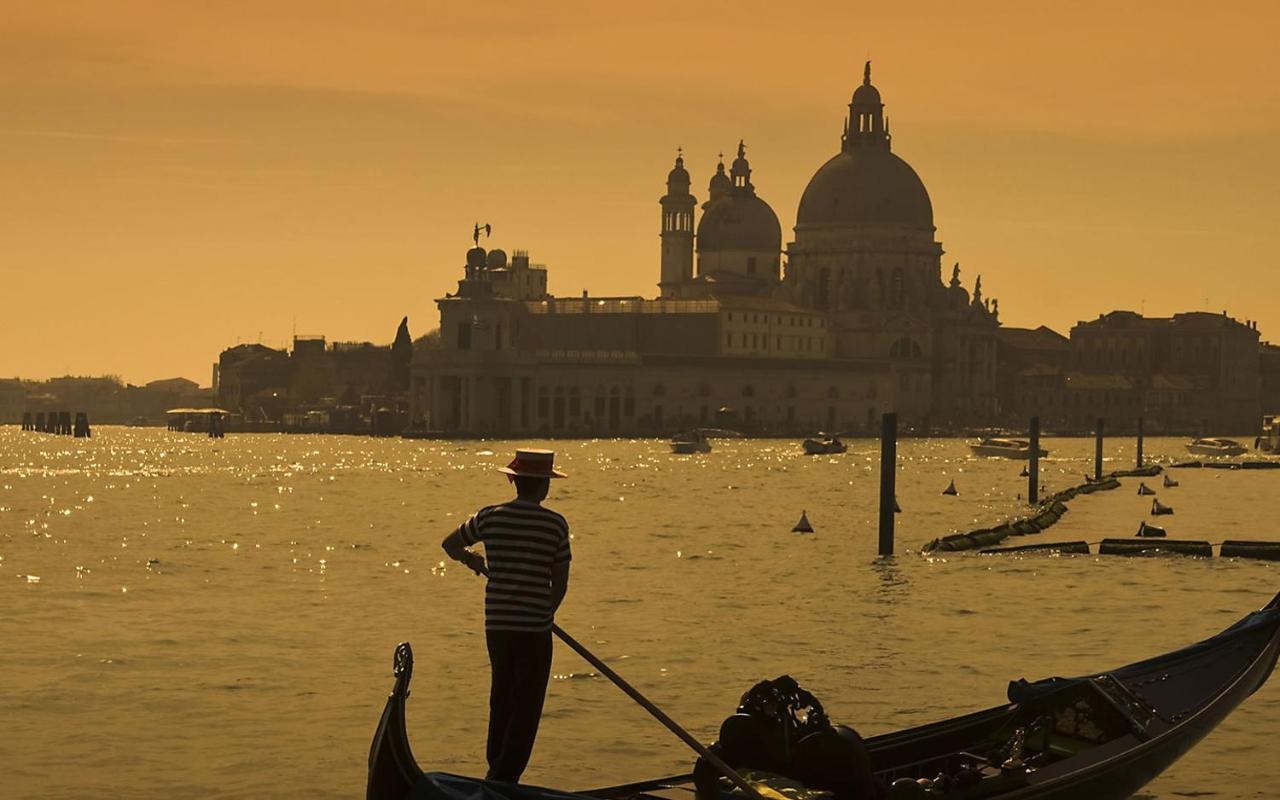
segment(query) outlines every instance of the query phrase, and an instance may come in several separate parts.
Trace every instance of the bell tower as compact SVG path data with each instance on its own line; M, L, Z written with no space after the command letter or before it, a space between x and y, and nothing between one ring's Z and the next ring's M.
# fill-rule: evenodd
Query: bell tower
M661 213L661 268L659 288L661 297L668 298L680 296L685 285L692 281L693 273L694 229L693 219L696 199L690 192L690 177L683 164L682 152L678 150L674 166L667 177L667 194L660 199Z

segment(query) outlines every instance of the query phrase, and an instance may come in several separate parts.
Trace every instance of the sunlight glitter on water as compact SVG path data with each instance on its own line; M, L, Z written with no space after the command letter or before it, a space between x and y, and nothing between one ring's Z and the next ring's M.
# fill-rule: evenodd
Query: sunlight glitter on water
M1022 463L973 458L960 440L901 440L897 559L875 561L878 446L854 439L843 456L805 457L795 441L718 439L710 455L674 456L664 441L438 442L312 436L232 435L221 441L163 430L99 427L92 440L66 440L0 427L0 642L0 716L12 734L0 738L0 760L11 765L6 793L156 797L202 794L348 796L361 792L363 759L389 684L388 659L396 641L413 639L419 659L408 721L418 757L427 767L482 774L487 663L482 630L482 582L442 560L438 541L479 506L506 499L510 487L498 472L516 446L551 446L569 479L556 482L548 504L567 515L573 529L574 580L560 620L681 722L708 739L753 681L789 671L817 693L834 717L871 734L1001 702L1007 680L1106 669L1213 633L1280 589L1272 564L1216 559L1115 560L1093 556L992 558L966 554L918 556L923 543L951 532L992 525L1024 510ZM528 781L550 785L602 784L688 768L690 756L605 680L554 680ZM1274 511L1280 474L1187 472L1167 500L1178 508L1165 525L1171 537L1280 539ZM1147 792L1152 797L1215 789L1226 779L1244 795L1268 792L1272 782L1243 767L1259 745L1280 735L1280 691L1268 685ZM1079 498L1044 539L1058 541L1132 535L1150 505L1129 480L1120 490ZM1042 475L1052 490L1078 484L1091 467L1092 440L1051 440ZM1147 439L1148 455L1183 458L1180 440ZM1108 442L1108 468L1130 465L1131 441ZM556 675L589 675L572 653L556 652ZM816 532L789 533L803 508ZM958 496L940 494L954 478Z

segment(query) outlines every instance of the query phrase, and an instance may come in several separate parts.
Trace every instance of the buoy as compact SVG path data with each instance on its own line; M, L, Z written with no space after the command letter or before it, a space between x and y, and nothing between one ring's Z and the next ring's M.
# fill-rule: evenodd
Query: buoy
M1146 483L1140 483L1137 494L1143 496L1155 495L1156 493L1154 490L1144 484Z
M1029 469L1027 465L1024 465L1018 477L1029 477L1030 473L1029 474Z
M807 513L802 510L802 514L796 525L792 528L792 532L803 533L812 533L813 529L807 518Z
M942 495L949 495L953 496L958 495L958 491L955 484L953 479L949 484L947 488L943 490Z
M1174 512L1172 507L1161 504L1157 499L1153 499L1153 502L1151 510L1151 515L1164 515L1173 514Z
M1135 536L1142 537L1153 537L1162 538L1167 536L1166 530L1162 528L1148 524L1142 521Z
M1098 553L1105 555L1139 555L1176 554L1206 557L1212 557L1212 545L1207 541L1164 539L1147 541L1136 539L1105 539L1100 543Z
M1170 488L1177 487L1180 483L1166 474L1163 480L1163 484L1165 488Z

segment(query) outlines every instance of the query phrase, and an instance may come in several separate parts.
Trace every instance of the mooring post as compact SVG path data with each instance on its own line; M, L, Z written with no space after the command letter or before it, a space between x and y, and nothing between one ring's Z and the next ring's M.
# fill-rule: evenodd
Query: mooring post
M1101 480L1103 467L1104 418L1099 417L1096 422L1095 435L1095 467L1094 476L1095 480Z
M1038 505L1038 494L1039 486L1038 473L1040 426L1039 416L1033 416L1030 421L1030 443L1028 481L1028 500L1031 505Z
M1144 419L1141 415L1137 421L1136 461L1136 468L1141 469L1143 465L1143 450L1144 428Z
M880 474L879 529L879 556L889 556L894 554L894 513L896 490L896 413L889 412L882 415Z

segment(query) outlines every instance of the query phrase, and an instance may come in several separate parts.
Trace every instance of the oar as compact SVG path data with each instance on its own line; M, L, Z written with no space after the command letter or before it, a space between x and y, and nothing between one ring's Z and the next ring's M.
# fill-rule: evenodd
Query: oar
M567 645L603 674L625 693L721 773L755 800L764 800L757 790L726 762L706 747L584 646L553 622L551 631ZM475 571L488 577L487 566Z

